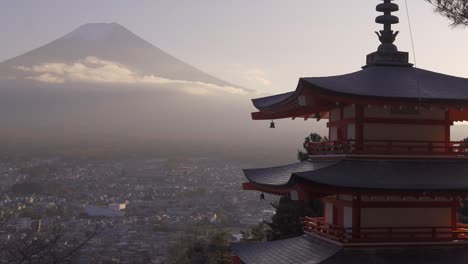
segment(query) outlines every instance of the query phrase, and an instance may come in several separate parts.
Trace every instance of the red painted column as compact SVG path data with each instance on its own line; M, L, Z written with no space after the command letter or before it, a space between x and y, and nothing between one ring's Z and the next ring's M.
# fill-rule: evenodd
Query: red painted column
M355 135L357 147L359 145L358 150L362 150L362 148L364 141L364 107L361 105L356 105L355 108L355 117L356 121L355 125L356 129Z
M450 120L450 114L449 110L447 110L445 116L445 139L446 147L447 147L446 151L451 152L452 150L450 145L451 139L451 134L450 136L451 131L451 127L452 123Z
M346 142L347 138L347 124L346 124L343 122L344 118L344 108L342 105L340 108L340 121L341 121L338 127L337 128L338 135L337 137L339 142Z
M329 216L327 215L326 204L326 198L322 198L324 199L321 199L322 203L323 213L325 221L327 220Z
M333 217L332 221L333 225L336 225L334 226L338 225L338 220L339 222L338 215L338 208L336 204L333 204Z
M232 259L232 263L235 264L242 264L242 262L238 256L233 256Z
M352 209L353 207L352 220L352 234L353 238L359 238L360 231L361 227L361 196L359 195L355 196L353 196Z
M459 202L455 199L453 203L452 202L451 213L451 221L452 231L456 231L458 231L458 227L457 229L458 223L458 216ZM458 237L459 235L455 232L452 234L453 239L458 239Z
M458 225L458 212L459 206L460 206L458 201L456 201L452 203L451 212L451 223L452 227L454 227Z

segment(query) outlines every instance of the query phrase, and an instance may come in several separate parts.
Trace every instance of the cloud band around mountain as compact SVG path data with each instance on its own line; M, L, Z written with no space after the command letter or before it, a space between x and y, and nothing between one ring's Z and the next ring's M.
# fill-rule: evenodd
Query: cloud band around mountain
M229 86L223 86L197 81L175 80L152 75L141 75L134 71L123 65L112 61L104 60L91 56L89 56L84 59L69 64L65 63L47 63L31 66L20 66L16 68L29 74L26 79L47 83L63 84L61 83L77 83L118 84L128 84L153 86L178 89L191 94L200 95L206 95L220 93L225 93L243 95L249 93L245 90L240 88Z

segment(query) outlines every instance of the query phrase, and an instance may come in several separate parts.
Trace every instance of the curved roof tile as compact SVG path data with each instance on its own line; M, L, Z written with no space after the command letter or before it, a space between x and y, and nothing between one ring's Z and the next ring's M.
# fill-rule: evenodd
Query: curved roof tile
M231 247L235 255L239 257L243 262L248 264L252 263L259 264L312 264L321 263L325 260L331 257L340 251L342 247L313 236L304 235L300 237L285 240L263 243L244 243L232 244Z
M244 170L244 174L248 180L254 183L262 185L277 186L287 185L290 181L293 173L305 172L309 171L313 171L336 163L338 161L316 161L310 160L302 162L289 165L276 167L257 169L248 169Z
M343 75L324 77L301 78L296 91L279 95L255 99L253 101L255 107L261 111L270 109L288 102L292 100L299 95L303 89L317 89L349 96L403 99L440 100L445 100L464 101L468 100L468 79L434 72L413 67L376 66L374 67L369 67L353 73Z
M365 189L398 190L413 191L411 190L426 191L468 191L468 161L445 161L423 160L343 160L333 165L319 170L294 173L294 177L299 177L311 182L335 187Z
M401 98L405 99L409 98L458 100L459 99L468 100L468 79L443 74L412 67L381 67L370 67L354 73L339 76L327 77L303 78L304 81L324 89L340 93L355 95L378 97Z
M249 181L255 184L272 187L284 187L293 183L297 178L318 184L342 188L370 189L379 190L411 191L415 190L422 191L468 191L468 161L444 160L440 161L430 160L369 160L347 159L338 159L334 160L311 160L285 166L269 168L244 170L245 175Z
M373 248L364 247L351 250L344 249L340 246L331 243L312 235L306 235L301 237L280 241L261 243L244 243L230 244L235 255L239 257L243 263L248 264L346 264L372 264L376 263L389 264L407 264L420 263L443 264L447 263L456 264L461 264L468 263L468 251L466 245L430 246L430 245L415 247L390 246Z

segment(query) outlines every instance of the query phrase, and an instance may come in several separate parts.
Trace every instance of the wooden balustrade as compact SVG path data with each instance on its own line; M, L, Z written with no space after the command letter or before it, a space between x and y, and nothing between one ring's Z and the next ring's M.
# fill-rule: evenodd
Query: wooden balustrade
M468 142L450 141L452 142L432 141L391 141L367 140L362 142L358 142L354 140L345 140L341 141L313 142L306 143L305 146L310 155L339 154L365 154L388 155L443 155L464 156L468 156Z
M303 220L304 232L318 235L343 243L378 243L415 242L441 242L464 241L468 241L468 226L464 224L459 224L455 226L414 227L370 227L360 228L357 232L353 232L353 228L346 228L334 225L327 224L323 218L317 218L305 217Z
M323 217L314 218L306 217L302 219L304 232L313 233L333 240L341 242L346 242L346 233L345 235L346 230L342 227L326 223Z

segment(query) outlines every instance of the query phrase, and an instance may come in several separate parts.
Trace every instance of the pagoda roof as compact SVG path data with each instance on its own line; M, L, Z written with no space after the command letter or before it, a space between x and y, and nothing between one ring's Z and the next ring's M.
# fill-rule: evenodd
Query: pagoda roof
M371 66L350 74L326 77L301 78L296 90L292 92L256 99L252 100L255 107L260 111L275 112L287 106L291 109L291 104L297 105L299 96L308 96L307 106L315 108L310 111L324 111L319 106L319 101L329 100L334 103L342 101L348 103L369 102L394 103L398 102L417 103L439 103L468 105L468 79L443 74L408 66ZM314 96L316 101L311 102Z
M307 161L288 165L268 168L254 169L247 169L243 170L244 174L248 180L254 183L262 185L275 186L281 186L288 185L292 178L292 174L301 172L314 171L334 164L339 161L324 160L324 161L317 160L315 161Z
M317 237L305 235L295 238L271 242L261 243L239 243L231 244L231 247L235 255L239 257L243 263L268 264L311 264L320 263L334 255L341 249L341 246L321 239Z
M333 243L312 235L306 235L296 238L279 241L260 243L244 243L230 244L235 255L239 257L244 264L286 264L371 264L375 263L390 264L405 264L422 263L443 264L447 263L456 264L468 263L468 254L467 245L460 244L456 245L421 245L417 246L393 245L375 247L358 247L350 249Z
M285 166L271 168L244 170L245 177L253 184L269 188L289 188L298 183L305 183L321 187L331 187L343 190L362 191L368 190L433 192L454 191L464 192L468 191L468 161L446 160L394 160L341 158L333 160L324 160L316 159Z

